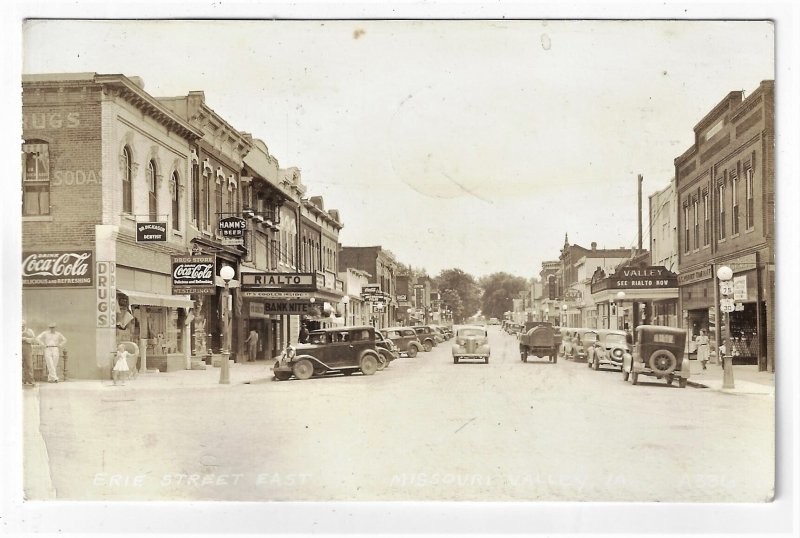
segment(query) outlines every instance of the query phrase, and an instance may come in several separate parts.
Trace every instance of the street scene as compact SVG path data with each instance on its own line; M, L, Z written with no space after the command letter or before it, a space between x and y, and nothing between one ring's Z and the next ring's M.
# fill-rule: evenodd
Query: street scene
M489 364L472 361L453 364L449 341L413 358L401 357L373 376L332 374L307 380L272 381L271 364L237 366L229 388L209 390L215 379L182 377L139 379L115 390L111 381L64 383L40 394L41 432L48 449L53 486L59 497L80 500L432 500L636 501L657 494L656 501L769 500L750 493L770 491L773 461L763 456L773 452L773 393L764 382L741 383L751 389L732 395L706 389L670 387L653 379L631 387L616 368L593 371L583 363L561 358L556 364L535 356L523 364L515 337L495 326L488 329L492 353ZM751 441L735 451L717 448L737 443L744 437ZM187 410L180 413L163 413L170 408Z
M25 22L21 99L21 373L23 497L33 501L480 501L772 503L776 494L776 379L787 359L778 350L775 26L768 21L499 21L39 20Z

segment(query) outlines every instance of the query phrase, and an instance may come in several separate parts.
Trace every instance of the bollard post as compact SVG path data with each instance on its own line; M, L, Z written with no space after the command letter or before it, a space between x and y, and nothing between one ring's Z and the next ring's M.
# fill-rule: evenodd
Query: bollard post
M67 372L68 354L67 349L63 349L62 351L63 373L62 377L64 381L65 380L67 379Z

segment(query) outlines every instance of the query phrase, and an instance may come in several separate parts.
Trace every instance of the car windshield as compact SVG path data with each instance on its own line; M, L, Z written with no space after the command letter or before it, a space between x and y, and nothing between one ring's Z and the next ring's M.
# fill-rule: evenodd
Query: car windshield
M459 336L464 337L483 337L485 332L481 329L463 329L459 331Z
M626 335L614 334L608 334L606 337L606 341L609 343L618 343L623 344L627 343L627 339Z

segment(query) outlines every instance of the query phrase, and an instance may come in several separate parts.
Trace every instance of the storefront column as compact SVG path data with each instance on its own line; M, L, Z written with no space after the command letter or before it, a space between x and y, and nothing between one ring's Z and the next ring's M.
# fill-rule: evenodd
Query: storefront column
M116 350L116 311L117 307L116 288L116 244L119 228L113 225L96 225L95 229L96 241L96 279L97 309L95 333L95 361L100 379L111 379L112 355Z

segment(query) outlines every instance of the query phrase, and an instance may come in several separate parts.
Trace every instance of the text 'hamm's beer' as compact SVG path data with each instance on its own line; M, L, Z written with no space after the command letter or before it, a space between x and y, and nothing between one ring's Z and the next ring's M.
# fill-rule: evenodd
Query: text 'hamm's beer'
M51 251L49 252L23 252L22 271L23 287L46 287L50 286L69 287L93 286L93 251Z

